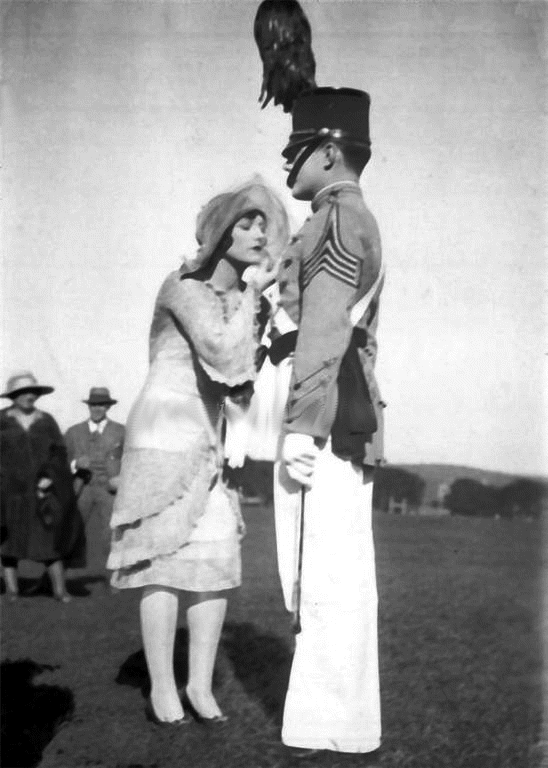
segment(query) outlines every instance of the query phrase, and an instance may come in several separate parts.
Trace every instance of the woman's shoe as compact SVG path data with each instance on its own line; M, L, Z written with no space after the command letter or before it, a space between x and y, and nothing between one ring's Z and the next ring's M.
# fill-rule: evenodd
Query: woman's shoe
M227 715L222 714L211 717L207 717L200 714L189 698L188 692L186 690L182 691L182 702L184 709L190 713L197 723L207 726L217 726L226 723L229 719Z
M12 590L7 590L6 595L7 593L7 598L9 602L14 602L18 600L20 596L18 591Z
M187 725L191 722L191 718L184 714L183 717L172 721L164 721L159 719L154 711L150 698L146 701L145 710L145 715L147 720L159 726L176 727Z

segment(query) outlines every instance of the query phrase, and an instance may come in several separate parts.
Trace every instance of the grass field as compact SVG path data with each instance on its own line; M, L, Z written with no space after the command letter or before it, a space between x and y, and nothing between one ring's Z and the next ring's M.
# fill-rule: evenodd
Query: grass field
M249 531L244 543L244 585L231 602L216 671L216 692L223 709L231 715L231 727L213 734L196 725L168 734L144 721L143 708L147 680L138 625L138 595L129 592L110 597L90 570L71 585L81 596L65 607L43 595L3 604L2 691L3 768L86 768L282 768L288 763L279 741L280 718L293 641L277 580L271 510L251 507L244 511ZM409 518L376 516L374 521L380 601L380 644L384 742L377 761L382 768L533 768L540 764L541 666L539 642L540 524L517 521L459 518ZM177 673L182 684L185 679L186 632L182 625L177 636ZM344 758L333 754L319 764L333 768L362 765L359 757Z

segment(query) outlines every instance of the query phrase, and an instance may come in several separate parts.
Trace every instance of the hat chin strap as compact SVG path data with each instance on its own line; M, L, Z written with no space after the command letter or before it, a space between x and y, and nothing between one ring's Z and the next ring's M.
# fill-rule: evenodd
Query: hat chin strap
M292 188L302 167L313 153L318 149L325 139L329 137L331 132L327 129L322 129L318 134L311 139L304 150L298 157L292 167L287 179L287 187Z

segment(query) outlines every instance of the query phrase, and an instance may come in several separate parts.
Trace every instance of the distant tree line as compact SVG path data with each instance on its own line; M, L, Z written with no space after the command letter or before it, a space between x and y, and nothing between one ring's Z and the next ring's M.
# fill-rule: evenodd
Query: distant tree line
M398 503L405 502L409 507L417 509L422 505L425 487L425 481L416 473L393 466L384 466L378 468L375 473L375 479L373 491L373 505L375 509L388 512L391 501Z
M460 478L453 481L441 504L454 515L493 517L497 515L504 518L522 517L539 518L543 510L548 508L548 483L528 478L518 478L501 487L497 487L469 478ZM425 481L417 474L397 467L387 466L377 469L373 497L375 508L381 511L388 511L391 501L398 503L405 502L411 508L419 509L424 500ZM432 501L433 506L439 505L439 501Z
M548 485L538 480L525 478L517 479L501 487L496 487L468 478L454 480L444 500L444 505L452 514L461 515L491 517L497 515L504 518L525 517L537 519L541 517L542 511L547 508L548 496Z
M440 504L455 515L511 518L515 517L540 518L543 510L548 508L548 484L535 479L519 478L501 487L497 487L469 478L461 478L454 480L443 500L428 503ZM424 501L425 481L420 475L402 468L388 465L376 469L373 496L373 508L387 513L391 503L405 503L408 509L419 510ZM238 488L244 498L260 499L262 503L271 504L273 496L273 462L247 460L242 468L228 471L229 481Z

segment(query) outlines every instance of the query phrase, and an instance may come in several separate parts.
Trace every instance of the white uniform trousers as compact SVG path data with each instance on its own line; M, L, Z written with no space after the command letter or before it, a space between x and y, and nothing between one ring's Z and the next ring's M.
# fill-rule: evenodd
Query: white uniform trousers
M283 716L282 741L289 746L360 753L373 751L379 747L381 730L378 661L377 618L377 592L371 519L372 507L372 474L334 456L328 443L317 458L313 487L305 493L304 528L300 615L302 630L296 637L296 646ZM300 486L288 477L285 467L277 462L275 479L275 516L279 570L286 607L292 611L297 568L301 497Z

